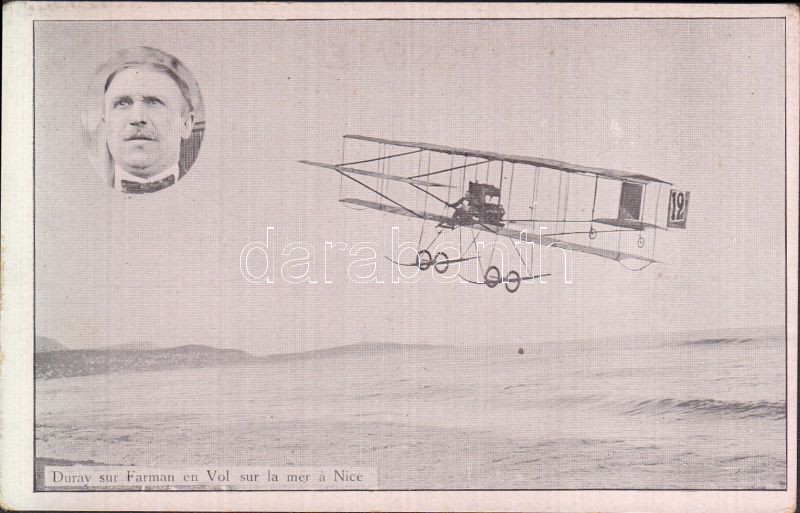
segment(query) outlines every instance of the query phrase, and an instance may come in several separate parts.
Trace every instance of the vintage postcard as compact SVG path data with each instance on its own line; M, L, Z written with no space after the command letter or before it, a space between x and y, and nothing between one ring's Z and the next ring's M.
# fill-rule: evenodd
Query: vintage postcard
M797 451L798 10L796 6L657 5L76 3L5 4L3 49L2 266L2 505L13 510L543 511L778 512L795 511Z

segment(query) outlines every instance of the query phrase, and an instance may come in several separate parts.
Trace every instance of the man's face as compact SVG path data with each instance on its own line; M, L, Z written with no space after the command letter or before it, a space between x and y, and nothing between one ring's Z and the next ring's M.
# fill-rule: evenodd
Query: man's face
M171 77L150 67L138 66L123 69L116 74L105 93L104 108L108 148L115 162L128 172L143 178L153 176L175 164L179 159L181 138L188 138L191 133L193 120L179 87Z

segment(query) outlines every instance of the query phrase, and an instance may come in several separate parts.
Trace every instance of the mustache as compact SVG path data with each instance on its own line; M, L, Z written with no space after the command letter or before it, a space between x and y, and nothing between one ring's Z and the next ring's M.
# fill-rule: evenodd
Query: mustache
M125 136L123 140L128 141L142 140L154 141L158 140L157 135L153 131L146 129L137 129L129 131Z

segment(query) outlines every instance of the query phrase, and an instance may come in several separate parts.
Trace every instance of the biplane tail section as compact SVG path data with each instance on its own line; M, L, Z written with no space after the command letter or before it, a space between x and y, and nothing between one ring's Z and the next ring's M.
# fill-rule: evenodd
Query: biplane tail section
M667 221L666 226L659 226L657 222L649 223L643 220L644 214L646 191L646 184L642 184L624 181L621 186L618 214L616 218L598 218L593 220L595 222L612 226L640 231L647 229L657 229L666 230L670 228L686 228L688 209L689 192L671 189L668 201ZM661 213L655 212L656 222Z

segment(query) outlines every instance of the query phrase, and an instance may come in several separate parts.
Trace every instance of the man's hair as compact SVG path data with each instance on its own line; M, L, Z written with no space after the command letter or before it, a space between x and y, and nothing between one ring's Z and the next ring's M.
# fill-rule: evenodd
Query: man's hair
M185 81L171 68L165 65L158 63L135 63L137 62L123 65L112 72L108 77L104 86L104 92L107 92L113 80L120 71L130 68L140 66L148 66L159 72L163 73L170 77L177 85L185 101L186 112L193 112L194 108L189 87Z

